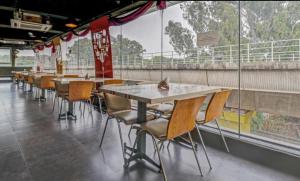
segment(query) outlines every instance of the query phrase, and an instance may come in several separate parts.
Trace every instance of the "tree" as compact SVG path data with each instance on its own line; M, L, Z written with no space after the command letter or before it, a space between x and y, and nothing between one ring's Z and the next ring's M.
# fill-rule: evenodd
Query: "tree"
M175 52L176 52L179 54L183 53L185 54L189 54L189 51L194 48L193 40L193 36L190 31L186 28L182 27L182 24L178 22L174 22L170 20L168 23L168 25L165 29L165 34L169 35L170 39L170 42L169 42L174 48Z
M241 43L268 41L299 38L300 34L300 14L298 13L300 10L300 2L294 1L243 1L241 4ZM189 1L180 4L180 9L181 7L183 17L192 28L194 34L212 31L218 32L220 36L220 45L238 44L239 31L238 4L236 1ZM176 51L180 51L181 53L185 53L180 42L186 35L184 34L180 35L176 33L181 31L186 27L178 26L173 26L178 22L173 22L168 24L165 30L173 28L167 33L171 40L171 44ZM187 30L186 33L190 33Z
M87 38L81 38L83 39L76 40L72 46L68 48L67 56L71 56L74 62L75 60L75 63L78 59L79 57L81 64L82 62L85 66L87 63L92 64L93 64L94 60L94 55L92 47L92 40Z
M123 55L134 54L139 55L146 51L140 43L134 40L130 40L130 39L123 37L122 39L121 35L117 35L117 37L115 37L111 36L111 43L113 55L119 55L120 49L120 45L122 40L122 53Z

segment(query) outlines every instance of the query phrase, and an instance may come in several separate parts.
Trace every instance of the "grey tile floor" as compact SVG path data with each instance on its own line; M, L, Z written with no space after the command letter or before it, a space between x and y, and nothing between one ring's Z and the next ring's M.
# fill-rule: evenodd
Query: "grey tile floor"
M109 125L102 149L98 149L99 138L104 126L101 115L97 112L93 110L93 120L86 112L85 117L80 116L80 112L77 104L76 113L79 118L76 122L72 121L57 121L57 111L51 113L52 106L51 97L45 102L40 103L33 100L32 94L26 93L14 84L10 83L0 83L0 181L7 181L21 180L48 181L88 181L92 180L103 181L137 181L144 180L151 181L162 180L161 175L155 171L153 167L143 162L133 163L131 167L127 169L123 169L123 163L116 122L111 121ZM204 171L204 177L200 177L192 151L175 144L171 144L170 149L162 149L162 155L169 181L193 181L197 180L214 181L236 181L240 180L247 181L284 181L300 180L300 179L242 159L221 151L209 147L208 152L212 162L213 168L210 172L207 162L201 149L198 150L201 165ZM147 143L147 151L148 155L158 161L157 155L153 154L153 146L150 140ZM134 134L133 133L130 140L127 136L128 128L123 125L122 128L125 139L129 144L134 140Z

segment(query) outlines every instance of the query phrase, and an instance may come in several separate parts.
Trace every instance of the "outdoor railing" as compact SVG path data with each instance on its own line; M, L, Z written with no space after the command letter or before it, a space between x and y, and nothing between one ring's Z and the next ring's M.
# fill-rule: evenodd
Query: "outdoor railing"
M300 39L293 39L291 40L282 40L265 42L241 44L240 47L240 55L242 63L269 62L281 62L300 61ZM237 43L232 45L218 46L207 46L185 51L185 53L180 54L174 51L163 52L163 57L162 64L172 66L176 64L195 64L216 63L220 62L237 64L239 59L238 51L238 47ZM129 54L123 54L121 57L117 56L113 56L113 61L114 65L121 66L122 61L122 66L129 67L134 66L138 66L142 67L150 65L153 66L160 66L161 62L160 58L161 54L159 51L155 53Z

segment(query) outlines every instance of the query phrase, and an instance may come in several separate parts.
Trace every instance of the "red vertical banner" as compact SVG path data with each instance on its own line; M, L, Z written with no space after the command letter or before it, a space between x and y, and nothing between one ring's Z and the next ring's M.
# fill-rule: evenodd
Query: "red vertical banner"
M109 27L109 21L107 16L104 16L90 23L90 27L92 39L93 48L95 63L95 73L96 77L98 77L113 78L112 57L110 40Z

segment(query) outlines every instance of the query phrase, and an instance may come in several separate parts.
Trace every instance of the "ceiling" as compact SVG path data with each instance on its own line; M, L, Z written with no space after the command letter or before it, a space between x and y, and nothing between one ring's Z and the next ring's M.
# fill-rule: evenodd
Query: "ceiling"
M112 15L113 12L117 15L124 13L145 3L147 1L127 0L56 0L0 0L0 40L7 39L11 39L24 40L27 46L34 44L41 40L45 42L50 40L52 38L59 35L71 30L71 29L65 26L65 23L71 18L78 20L78 24L82 25L86 24L97 17L104 15ZM43 32L37 31L12 28L10 24L10 19L12 19L14 10L18 10L16 9L21 9L22 11L41 15L44 19L48 19L53 26L48 32ZM0 43L0 46L9 46L9 44L4 45ZM34 37L30 36L29 32L33 33ZM117 11L120 14L116 14Z

